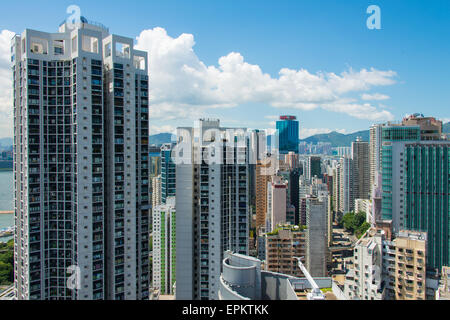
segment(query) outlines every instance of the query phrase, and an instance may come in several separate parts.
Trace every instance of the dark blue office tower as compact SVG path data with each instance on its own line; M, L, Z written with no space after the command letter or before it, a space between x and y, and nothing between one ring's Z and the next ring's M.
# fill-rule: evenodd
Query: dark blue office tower
M288 154L289 152L293 152L298 154L299 150L299 123L295 116L281 116L279 121L277 121L276 126L279 133L279 150L280 154Z

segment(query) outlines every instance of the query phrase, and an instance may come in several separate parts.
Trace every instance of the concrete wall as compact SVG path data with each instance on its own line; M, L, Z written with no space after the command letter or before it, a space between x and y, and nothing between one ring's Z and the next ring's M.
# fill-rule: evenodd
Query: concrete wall
M262 300L298 300L297 296L289 281L292 277L280 274L262 271L261 273L262 283Z

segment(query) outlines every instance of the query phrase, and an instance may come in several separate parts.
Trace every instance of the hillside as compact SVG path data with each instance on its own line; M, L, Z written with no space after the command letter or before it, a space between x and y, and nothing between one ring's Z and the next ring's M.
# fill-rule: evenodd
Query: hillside
M351 146L351 142L355 141L357 137L361 137L363 141L370 141L370 133L369 129L364 131L361 131L350 134L345 135L337 132L332 132L328 134L321 134L312 136L307 138L299 141L304 141L308 143L312 143L316 144L319 142L330 142L332 145L332 147L344 147ZM443 125L443 133L450 133L450 122Z
M332 132L328 134L320 134L309 137L305 139L301 140L302 141L309 143L317 144L319 142L328 142L332 144L332 147L346 147L350 146L352 142L356 140L357 137L361 137L363 141L369 141L370 134L368 129L365 131L361 131L350 134L345 135L337 132Z
M172 134L168 133L160 133L162 134L153 135L149 137L149 144L152 145L156 145L158 146L167 143L171 143L172 139Z
M4 148L8 148L12 146L13 144L13 139L11 138L1 138L0 141L0 147Z
M356 140L356 137L361 137L365 141L369 141L369 130L365 130L346 135L336 132L332 132L328 134L320 134L308 137L308 138L300 140L308 143L312 143L316 144L319 142L330 142L333 147L341 147L350 146L352 142ZM149 145L160 145L172 142L172 134L168 133L162 133L155 135L151 135L149 139ZM13 142L12 138L2 138L0 141L0 148L6 149L12 146ZM443 133L450 133L450 122L443 125ZM271 137L269 136L269 142Z

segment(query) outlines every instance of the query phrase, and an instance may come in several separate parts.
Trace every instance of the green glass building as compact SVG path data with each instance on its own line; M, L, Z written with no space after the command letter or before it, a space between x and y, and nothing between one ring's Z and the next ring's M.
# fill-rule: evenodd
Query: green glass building
M450 141L442 141L444 142L429 144L419 143L406 145L405 150L406 175L405 178L405 201L406 215L405 217L406 229L411 230L426 232L428 233L427 263L427 268L441 270L443 266L450 266L450 234L449 211L450 203L449 192L450 174L449 170L450 162Z
M393 175L397 172L393 172L394 163L393 154L393 142L413 142L420 141L420 134L421 130L419 126L395 126L387 126L382 128L382 160L381 166L382 180L382 195L381 214L383 220L393 220L393 184L395 180Z

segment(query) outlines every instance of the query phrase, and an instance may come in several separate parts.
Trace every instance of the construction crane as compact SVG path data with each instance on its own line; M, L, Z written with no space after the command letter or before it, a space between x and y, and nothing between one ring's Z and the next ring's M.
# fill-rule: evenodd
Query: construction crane
M293 258L298 260L298 263L301 270L310 284L312 288L311 292L307 294L307 299L310 300L325 300L325 296L320 289L315 281L301 261L304 257L298 258L300 257L295 257Z

